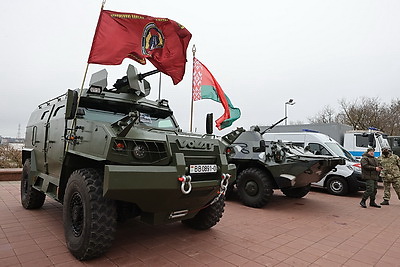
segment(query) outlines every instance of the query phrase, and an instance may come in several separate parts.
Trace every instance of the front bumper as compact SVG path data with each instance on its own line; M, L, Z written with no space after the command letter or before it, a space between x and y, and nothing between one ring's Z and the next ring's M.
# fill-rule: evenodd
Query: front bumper
M355 172L353 172L350 176L346 177L347 181L348 181L349 191L352 192L358 191L362 191L366 189L366 184L362 177L361 173Z
M185 163L184 153L176 153L174 161L176 166L134 166L112 165L106 165L104 172L104 186L103 191L106 198L134 203L142 210L142 219L150 223L155 224L170 220L171 214L183 210L187 210L188 214L179 219L184 219L192 217L196 214L196 212L213 200L217 196L220 189L223 174L230 174L231 177L229 182L235 178L236 167L232 164L228 164L224 155L220 155L220 163L217 173L209 174L205 176L200 180L191 181L191 190L187 195L181 191L182 182L177 179L188 174L188 169Z

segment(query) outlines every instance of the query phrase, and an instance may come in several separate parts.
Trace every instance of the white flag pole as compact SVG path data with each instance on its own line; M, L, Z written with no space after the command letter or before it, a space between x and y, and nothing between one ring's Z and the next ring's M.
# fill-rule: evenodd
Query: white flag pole
M192 88L191 103L191 107L190 124L190 132L192 132L193 123L193 119L194 99L194 70L195 64L194 60L195 58L196 48L194 44L192 48L193 57L193 61L192 78Z

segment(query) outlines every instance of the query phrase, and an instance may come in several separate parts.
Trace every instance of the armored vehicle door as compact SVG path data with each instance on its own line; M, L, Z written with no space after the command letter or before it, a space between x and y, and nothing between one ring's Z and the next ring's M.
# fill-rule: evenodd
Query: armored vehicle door
M34 123L30 128L31 134L31 140L34 151L35 151L36 165L38 171L43 173L47 173L47 161L46 157L47 147L47 143L46 141L48 132L49 124L50 117L53 111L54 106L47 103L43 103L45 104L40 105L38 110L33 114L31 118Z
M49 174L54 177L59 177L61 170L62 163L64 154L64 141L65 117L65 101L54 103L53 111L50 115L47 131L46 140L46 145L47 147L45 161L46 159L48 175Z

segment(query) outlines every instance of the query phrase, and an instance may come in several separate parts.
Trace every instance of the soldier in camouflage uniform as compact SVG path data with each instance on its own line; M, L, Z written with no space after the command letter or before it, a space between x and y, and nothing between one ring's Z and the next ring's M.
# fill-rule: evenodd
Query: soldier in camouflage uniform
M377 181L379 176L379 172L382 170L379 164L378 159L374 157L374 148L368 148L366 153L362 155L361 163L362 177L365 181L366 185L366 189L363 194L362 199L360 203L361 207L367 208L366 201L370 197L370 206L372 207L381 208L381 205L376 204L375 200L377 191Z
M400 158L396 155L392 153L389 148L384 148L382 151L382 156L378 157L379 164L384 168L381 172L381 176L383 180L384 186L384 198L383 196L384 201L379 204L384 205L389 205L390 195L391 197L390 188L391 184L400 200Z

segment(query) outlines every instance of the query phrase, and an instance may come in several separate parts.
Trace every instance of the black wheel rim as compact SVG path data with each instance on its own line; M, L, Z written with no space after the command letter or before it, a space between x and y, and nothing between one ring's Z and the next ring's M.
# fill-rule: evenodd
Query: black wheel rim
M75 192L72 197L71 199L70 206L70 214L71 224L74 236L78 237L82 234L84 219L84 208L82 199L81 195L77 192Z
M253 196L257 195L258 191L258 186L256 182L254 181L248 181L246 184L244 189L245 189L246 194L251 195L249 196Z

